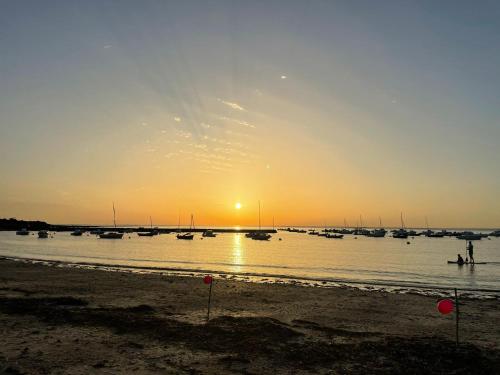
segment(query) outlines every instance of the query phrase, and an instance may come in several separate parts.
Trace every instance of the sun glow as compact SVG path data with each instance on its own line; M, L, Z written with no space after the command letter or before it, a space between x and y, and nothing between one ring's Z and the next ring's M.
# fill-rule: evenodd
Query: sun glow
M240 202L236 202L238 203L235 203L235 209L237 209L237 210L241 209L242 206Z

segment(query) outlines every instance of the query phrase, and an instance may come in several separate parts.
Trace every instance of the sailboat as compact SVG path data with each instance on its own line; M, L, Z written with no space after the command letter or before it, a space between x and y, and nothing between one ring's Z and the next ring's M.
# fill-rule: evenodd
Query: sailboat
M176 235L177 239L182 240L193 240L194 236L192 233L188 232L186 233L180 233ZM190 230L193 230L194 228L194 221L193 214L191 214ZM180 221L179 224L180 226Z
M116 213L114 203L113 201L113 219L115 231L107 232L99 234L99 238L104 239L122 239L123 235L123 233L117 232L116 229Z
M401 211L401 218L400 216L401 224L401 228L397 230L393 231L393 238L397 238L404 239L408 238L408 233L405 227L403 219L403 215Z
M352 234L352 231L348 229L348 227L345 217L344 220L344 225L343 229L339 230L339 233L342 234Z
M159 234L158 230L153 229L152 219L150 215L150 231L144 232L137 232L138 236L150 236L148 237L154 236Z
M445 233L446 232L441 231L439 232L435 232L431 230L430 230L427 218L426 216L425 219L427 230L423 233L426 237L433 238L440 238L444 237Z
M254 240L269 240L271 237L271 235L261 230L261 211L260 200L259 203L259 230L255 232L251 233L251 237L250 238Z
M360 214L359 218L359 222L360 226L353 232L353 234L358 235L369 235L370 231L369 230L364 228L363 221L361 214Z
M367 236L370 237L376 237L378 238L385 237L385 236L387 232L383 227L382 224L381 217L379 217L379 228L377 229L375 229L367 233Z

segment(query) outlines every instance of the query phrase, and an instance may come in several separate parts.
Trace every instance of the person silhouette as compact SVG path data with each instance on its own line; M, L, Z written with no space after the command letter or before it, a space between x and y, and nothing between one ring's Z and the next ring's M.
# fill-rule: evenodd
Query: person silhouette
M474 263L473 251L474 247L473 246L472 241L469 241L467 247L467 249L470 261L473 265L475 262Z

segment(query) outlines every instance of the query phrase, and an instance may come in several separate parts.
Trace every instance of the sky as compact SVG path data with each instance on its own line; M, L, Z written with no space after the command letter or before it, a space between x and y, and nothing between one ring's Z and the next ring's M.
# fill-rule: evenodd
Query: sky
M401 211L407 226L424 226L426 217L431 227L500 227L500 48L500 3L493 1L148 1L3 1L0 19L0 217L43 220L53 223L112 224L112 202L117 208L117 224L148 224L151 215L155 224L188 224L191 212L197 225L258 225L258 201L262 202L262 225L266 225L309 225L357 225L360 219L367 225L399 226Z

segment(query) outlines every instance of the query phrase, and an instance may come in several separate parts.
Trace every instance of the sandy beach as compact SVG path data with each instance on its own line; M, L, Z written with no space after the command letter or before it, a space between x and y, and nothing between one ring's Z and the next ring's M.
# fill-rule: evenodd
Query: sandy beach
M185 374L309 374L438 373L467 374L500 373L500 305L498 300L462 299L460 309L460 347L455 347L455 323L453 314L442 316L436 310L436 297L360 290L349 288L316 288L291 285L250 283L225 279L216 279L213 286L211 321L206 325L208 288L199 277L186 277L114 272L43 265L2 259L0 263L0 374L86 374L90 373Z

